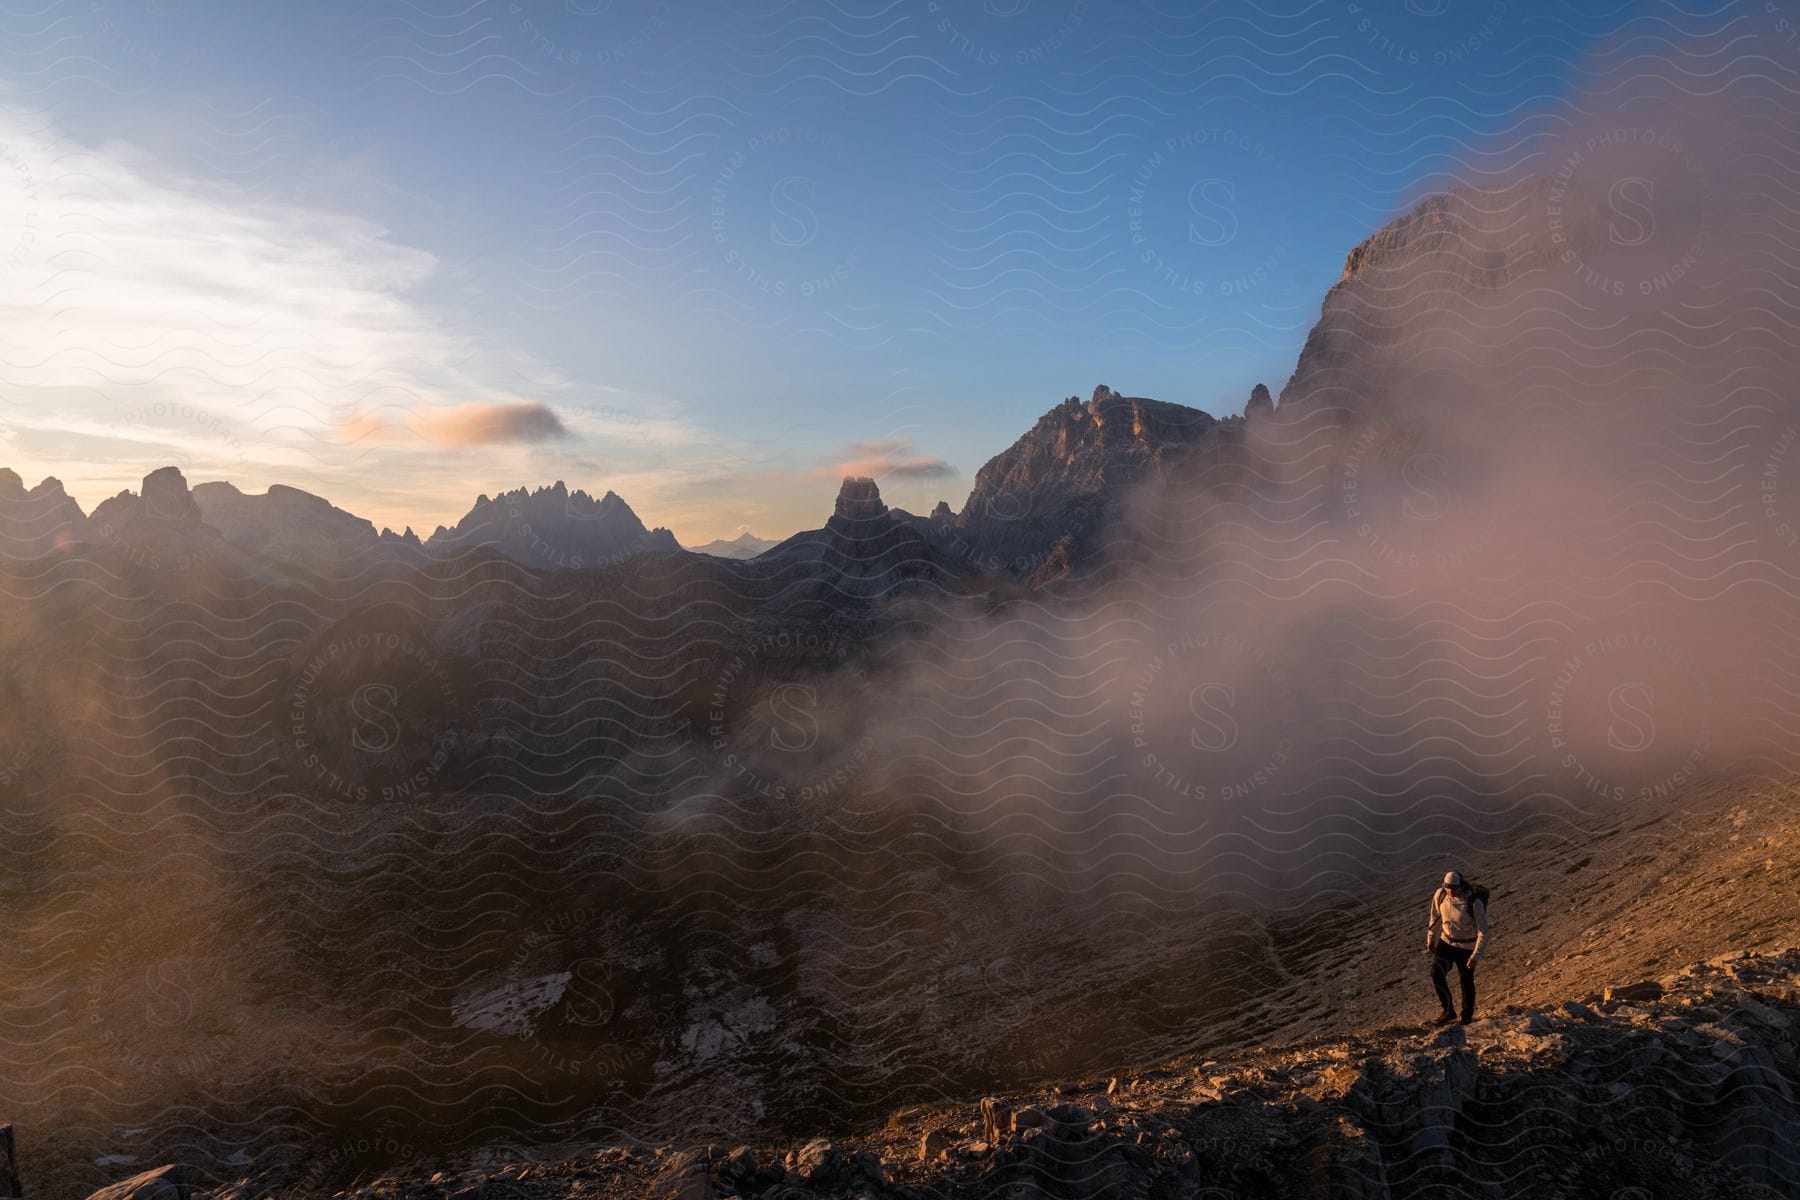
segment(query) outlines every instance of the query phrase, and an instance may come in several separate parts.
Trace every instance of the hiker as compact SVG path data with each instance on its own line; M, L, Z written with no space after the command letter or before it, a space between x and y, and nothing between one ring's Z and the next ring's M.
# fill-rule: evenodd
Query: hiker
M1485 899L1455 871L1449 871L1432 897L1427 930L1427 947L1432 956L1431 978L1442 1010L1435 1023L1441 1025L1457 1019L1461 1025L1468 1025L1473 1017L1475 998L1474 972L1490 938ZM1461 998L1460 1021L1454 1009L1446 975L1453 965L1459 976Z

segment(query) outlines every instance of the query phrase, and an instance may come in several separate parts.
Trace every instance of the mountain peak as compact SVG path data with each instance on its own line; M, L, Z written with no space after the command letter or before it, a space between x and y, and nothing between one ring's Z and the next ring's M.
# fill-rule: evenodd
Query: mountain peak
M1244 415L1246 419L1253 419L1273 413L1275 406L1273 397L1265 384L1260 382L1254 385L1245 406Z
M356 559L376 549L380 541L372 522L333 506L327 499L302 489L282 484L270 484L263 494L247 493L228 481L198 483L191 492L203 520L229 542L269 563L324 572L339 560Z
M1182 405L1140 397L1126 397L1101 384L1085 406L1072 396L1048 412L1014 445L982 466L957 522L964 526L990 517L1014 523L1032 514L1045 516L1080 498L1097 496L1136 481L1144 472L1158 470L1165 456L1206 435L1218 423L1208 413Z
M746 530L731 540L717 539L706 544L687 547L690 552L719 558L742 560L753 558L780 544L779 540L762 538Z
M484 494L454 528L440 527L425 543L430 550L449 552L485 545L522 565L538 569L579 568L613 563L644 551L672 551L680 548L668 529L648 529L625 501L610 489L598 500L584 490L570 490L564 480L534 490L524 486L502 493L494 500Z
M0 467L0 561L15 561L35 558L51 552L79 533L87 519L75 502L64 493L61 481L49 476L27 492L17 472Z
M852 520L883 516L889 510L881 498L877 483L870 476L844 477L836 502L835 513L837 517Z
M1370 378L1382 375L1384 358L1402 343L1417 343L1435 323L1465 304L1491 304L1492 294L1527 273L1550 264L1560 252L1550 231L1548 180L1529 178L1490 188L1460 187L1424 198L1349 251L1339 281L1328 291L1281 398L1282 405L1330 394L1339 404L1370 393ZM1584 236L1577 226L1570 236Z
M153 471L143 479L140 494L142 514L153 519L198 524L201 516L184 475L176 466L166 466Z

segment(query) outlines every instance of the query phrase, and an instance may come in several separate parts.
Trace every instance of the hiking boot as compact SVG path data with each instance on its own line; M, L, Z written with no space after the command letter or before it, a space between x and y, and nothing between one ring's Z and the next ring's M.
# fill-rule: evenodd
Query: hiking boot
M1463 1016L1457 1020L1457 1024L1464 1026L1471 1024L1473 1018L1468 1016Z
M1457 1019L1455 1014L1451 1012L1445 1011L1440 1014L1433 1023L1439 1026L1445 1025Z

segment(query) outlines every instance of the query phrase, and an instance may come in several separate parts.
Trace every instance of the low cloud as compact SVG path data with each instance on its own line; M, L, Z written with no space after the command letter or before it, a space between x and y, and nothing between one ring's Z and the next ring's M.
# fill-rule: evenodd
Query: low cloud
M446 409L414 409L398 420L378 410L357 414L343 423L343 432L353 441L393 431L407 431L433 446L464 448L520 443L536 443L566 439L570 433L554 410L539 402L468 404Z
M866 476L877 479L933 479L953 476L956 472L954 467L943 459L918 456L910 440L899 438L862 440L843 449L823 471L832 476Z

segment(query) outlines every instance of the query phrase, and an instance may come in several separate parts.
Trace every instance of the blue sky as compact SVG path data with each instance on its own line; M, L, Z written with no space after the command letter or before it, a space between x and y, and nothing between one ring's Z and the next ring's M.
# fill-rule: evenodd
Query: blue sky
M1421 193L1518 167L1569 118L1571 85L1587 54L1671 29L1737 20L1735 7L1508 0L1301 0L1265 4L1062 0L732 0L408 0L251 6L210 0L60 0L0 14L0 247L13 282L0 373L0 460L28 479L57 474L87 508L165 462L254 490L287 481L388 525L453 523L477 493L554 481L619 494L689 543L748 529L772 537L820 524L845 470L875 472L889 501L923 512L939 497L959 508L976 470L1061 398L1098 385L1233 413L1258 381L1278 392L1348 248Z

